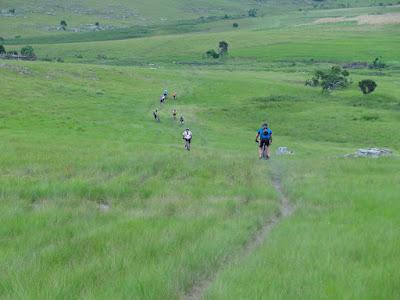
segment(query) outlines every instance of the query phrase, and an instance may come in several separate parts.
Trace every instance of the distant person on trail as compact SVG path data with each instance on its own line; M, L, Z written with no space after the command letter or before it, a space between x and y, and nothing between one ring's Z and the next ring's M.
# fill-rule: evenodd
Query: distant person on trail
M257 132L256 138L256 142L259 143L259 159L262 159L264 156L266 160L270 158L270 146L272 143L272 130L269 128L267 123L264 123L261 127Z
M157 108L154 112L153 110L153 116L155 120L155 121L160 122L160 119Z
M176 100L177 94L175 91L173 94L173 99Z
M179 119L180 126L183 126L184 124L184 118L182 114Z
M164 89L163 94L166 99L168 95L168 93L167 89Z
M176 120L176 116L177 114L176 109L173 109L172 112L173 120Z
M186 150L190 151L191 140L192 138L192 133L189 128L186 128L182 135L183 135L183 139L185 142L185 148Z
M165 101L165 96L163 95L161 95L160 100L160 104L163 104Z

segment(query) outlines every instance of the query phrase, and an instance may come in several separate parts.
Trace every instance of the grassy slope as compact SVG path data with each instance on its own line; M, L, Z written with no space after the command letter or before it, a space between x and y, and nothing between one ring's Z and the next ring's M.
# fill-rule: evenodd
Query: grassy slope
M85 34L61 41L66 44L57 44L58 39L38 40L41 44L33 45L38 57L54 59L60 57L67 62L72 62L123 65L164 64L179 63L212 64L217 62L204 60L203 55L208 49L217 47L218 41L225 40L230 44L230 60L224 63L255 68L273 62L298 62L309 63L311 59L317 62L342 62L365 61L370 62L374 57L381 56L393 66L398 63L397 45L400 41L398 26L359 26L353 23L345 24L311 25L312 21L320 17L344 15L358 15L368 13L384 13L390 11L383 8L358 9L325 11L321 10L310 13L294 12L273 17L246 19L239 20L240 29L232 29L232 20L221 21L209 23L188 23L177 27L171 26L163 29L166 35L119 40L71 43L75 38L84 39ZM108 38L114 34L102 32L96 39ZM143 35L161 33L157 26ZM120 32L121 38L129 34L138 34L137 31ZM177 34L171 35L172 32L178 33L187 31L199 31L195 33ZM18 49L22 46L10 46L6 49ZM356 37L358 43L353 43ZM51 42L43 45L42 42ZM394 10L399 11L400 7Z
M220 22L212 34L191 34L118 41L35 46L39 55L62 56L69 62L124 64L170 63L172 53L176 62L200 61L199 54L223 38L230 42L232 59L221 65L221 69L167 66L157 69L71 64L3 62L0 68L0 152L0 204L1 208L0 295L4 298L102 298L178 298L198 279L217 270L224 257L233 256L265 218L277 211L277 196L269 182L272 173L280 173L287 192L298 207L297 213L274 230L265 244L253 255L224 270L206 295L211 298L396 298L398 294L399 266L397 205L399 156L371 161L363 159L347 160L336 157L361 147L384 146L400 150L398 74L394 68L379 74L364 70L351 73L354 83L367 76L378 81L378 89L374 94L362 97L355 84L347 90L324 95L317 89L303 87L303 82L309 76L302 65L285 67L289 72L246 71L242 66L263 70L265 64L286 60L360 61L382 54L394 67L400 63L396 50L398 27L359 27L338 25L274 29L282 19L247 19L241 31L227 31L230 22ZM275 157L269 164L261 164L255 159L254 130L263 119L268 119L274 131L274 147L284 145L296 150L292 158ZM195 134L193 150L190 154L183 151L180 136L182 130L168 116L175 105ZM179 102L162 107L160 124L152 122L151 115L163 87L178 91ZM99 212L98 202L112 205L107 213ZM96 49L102 49L100 54L116 59L98 60ZM75 52L83 54L83 59L75 58Z
M330 0L310 5L310 1L293 1L287 0L259 1L249 0L245 1L233 0L223 0L213 1L203 0L199 1L191 0L173 0L165 1L157 0L141 1L137 0L129 1L124 0L102 1L87 0L83 1L63 1L57 0L53 1L37 0L29 2L19 0L15 1L6 0L1 3L0 8L6 11L11 8L17 9L14 16L1 15L0 19L1 37L11 39L15 37L24 38L43 36L65 36L76 30L94 33L84 26L98 22L106 28L128 28L134 25L146 26L150 25L172 23L183 20L192 20L200 17L221 16L228 15L232 16L247 15L247 11L251 8L259 8L259 15L272 16L279 12L284 13L301 9L306 11L323 8L357 7L372 6L380 8L384 8L378 4L390 4L394 1L382 0L378 2L374 0L345 1L339 0ZM66 20L68 25L68 32L56 31L61 20Z
M287 286L289 295L320 295L321 289L306 289L306 294L297 293L297 285L310 253L321 251L317 261L321 263L333 248L329 242L337 230L346 230L346 238L335 237L335 244L350 243L364 226L381 226L381 210L391 212L385 206L375 211L366 206L361 210L365 185L354 186L354 182L372 165L363 159L351 162L352 176L342 178L342 173L349 169L348 162L334 158L339 153L347 153L360 146L383 145L398 149L398 112L392 108L354 107L350 104L360 98L356 89L335 93L330 102L316 90L305 88L294 84L301 76L275 73L177 70L173 71L36 63L12 64L16 68L24 65L32 71L31 76L1 68L2 93L7 101L2 101L2 177L2 239L8 243L1 250L2 279L1 294L5 296L48 298L72 296L95 297L110 295L117 297L132 296L151 298L176 297L189 287L192 281L218 267L218 261L224 256L233 254L261 222L262 218L276 210L275 194L268 183L268 169L256 160L251 136L259 120L268 117L276 133L275 143L296 149L296 159L282 162L282 166L272 165L273 169L292 174L286 184L294 199L301 199L299 213L271 236L274 247L265 246L248 262L219 279L218 283L225 288L212 295L224 297L235 291L230 284L264 295L276 296L280 288L278 283L290 276L295 281ZM153 123L149 114L157 102L157 92L166 85L178 90L180 97L178 110L183 112L195 134L194 150L189 157L179 146L180 127L168 120L171 104L162 109L162 124ZM373 296L376 290L359 294L352 293L351 286L341 284L346 269L327 264L322 264L305 278L311 283L325 272L337 274L327 282L323 276L318 279L332 288L332 295ZM375 194L368 193L369 205L377 205L376 201L392 206L396 194L392 181L380 181L377 189L386 191L378 200ZM276 272L269 274L278 281L273 287L261 284L265 269L257 267L265 257L276 257ZM317 178L327 180L334 190L336 185L343 186L343 201L340 193L325 206L323 200L332 192L327 186L314 191ZM395 266L398 257L390 246L387 256L379 256L373 265L386 264ZM381 87L375 96L390 99L390 78L381 78ZM386 236L372 240L375 231L366 231L360 241L379 247ZM281 264L288 266L297 257L302 257L297 272L282 273ZM296 257L279 260L274 250L281 254L284 249L296 249ZM388 173L400 164L397 157L378 167ZM341 256L360 249L362 244L356 242L334 255ZM392 214L384 216L393 237L398 235ZM96 203L105 201L111 204L111 212L104 214L98 212ZM344 219L360 216L356 227L350 222L349 229L339 229ZM394 284L396 277L388 277L386 294L391 297L396 291ZM287 248L279 242L282 236L305 247ZM379 113L378 121L353 120L355 116L369 115ZM260 281L247 282L247 273L260 275ZM320 165L309 170L306 177L301 177L306 165ZM315 231L316 219L329 224ZM362 262L376 252L373 248L360 258ZM346 265L356 270L359 263L345 260ZM302 224L304 240L299 238L298 223ZM15 94L16 87L22 84L27 88ZM311 156L319 148L324 155ZM324 175L328 167L337 171ZM373 174L361 181L375 180ZM327 155L332 158L326 164L322 163ZM253 97L268 97L261 102ZM267 80L271 83L269 88L264 87ZM301 89L303 97L295 96ZM244 84L252 91L241 89ZM350 206L345 199L353 199ZM230 136L235 131L235 142ZM343 210L332 210L332 205Z

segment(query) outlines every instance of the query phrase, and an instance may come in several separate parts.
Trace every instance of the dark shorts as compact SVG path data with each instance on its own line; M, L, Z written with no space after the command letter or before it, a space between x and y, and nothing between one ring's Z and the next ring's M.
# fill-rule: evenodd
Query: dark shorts
M186 141L190 144L191 143L191 139L185 139L185 141Z
M260 142L259 146L261 149L264 145L268 147L270 144L270 139L261 139Z

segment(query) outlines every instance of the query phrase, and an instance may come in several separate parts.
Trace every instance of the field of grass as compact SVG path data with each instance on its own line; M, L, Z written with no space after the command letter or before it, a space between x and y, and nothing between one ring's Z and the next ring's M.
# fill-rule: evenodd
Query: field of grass
M400 220L397 215L400 178L400 148L399 25L361 26L348 23L309 25L316 18L393 11L400 9L382 7L303 11L294 6L286 13L273 1L267 1L261 9L272 7L278 12L261 18L239 19L240 29L232 29L232 19L190 23L183 29L175 24L198 16L198 11L191 12L165 28L158 24L138 38L131 38L136 31L132 28L116 37L113 31L103 32L93 39L83 33L76 37L66 32L66 40L59 40L57 35L37 38L39 30L27 33L39 58L62 58L65 63L45 62L0 61L0 299L102 299L181 299L200 288L199 299L397 299L400 295ZM364 68L350 71L353 83L349 88L329 93L303 85L315 68L329 68L333 63L368 62L380 55L389 66L381 71ZM267 119L274 133L271 161L258 161L255 131ZM363 147L387 147L394 151L392 156L378 159L342 157ZM221 0L208 7L208 1L192 2L194 9L203 5L212 11L227 7L234 13L258 4ZM206 50L217 47L219 40L229 41L231 55L223 60L210 61L201 57ZM285 219L279 215L281 196L273 180L277 180L296 211ZM377 91L363 96L357 86L358 80L371 78L378 83ZM248 247L274 217L279 220L257 248ZM194 133L191 152L184 150L181 135L187 125ZM178 99L159 105L159 96L164 88L178 93ZM158 19L148 5L127 2L118 5L136 8ZM171 117L173 107L187 119L182 128ZM182 1L169 1L168 16L182 9ZM279 156L274 153L280 145L295 151L293 155ZM152 110L160 109L161 123L153 122ZM15 26L12 22L1 18L0 25ZM329 1L325 6L343 6L337 1ZM372 5L372 1L359 1L353 5ZM103 4L96 4L98 12L108 8ZM17 42L5 48L22 46ZM118 21L109 20L110 24L121 25Z

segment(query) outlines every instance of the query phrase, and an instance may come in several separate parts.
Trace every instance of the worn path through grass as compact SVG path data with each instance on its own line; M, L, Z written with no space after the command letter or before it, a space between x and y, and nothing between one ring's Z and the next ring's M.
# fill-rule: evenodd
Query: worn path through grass
M219 267L211 274L197 282L195 282L191 289L184 295L183 300L193 300L202 299L205 293L215 281L220 273L224 271L228 265L236 264L241 260L249 256L259 247L264 244L269 234L273 229L274 227L278 226L282 219L290 217L294 213L295 209L284 192L281 180L276 174L272 177L273 186L280 199L280 204L279 211L274 215L267 217L263 222L262 226L255 232L252 235L238 252L224 256L224 259L219 262Z

